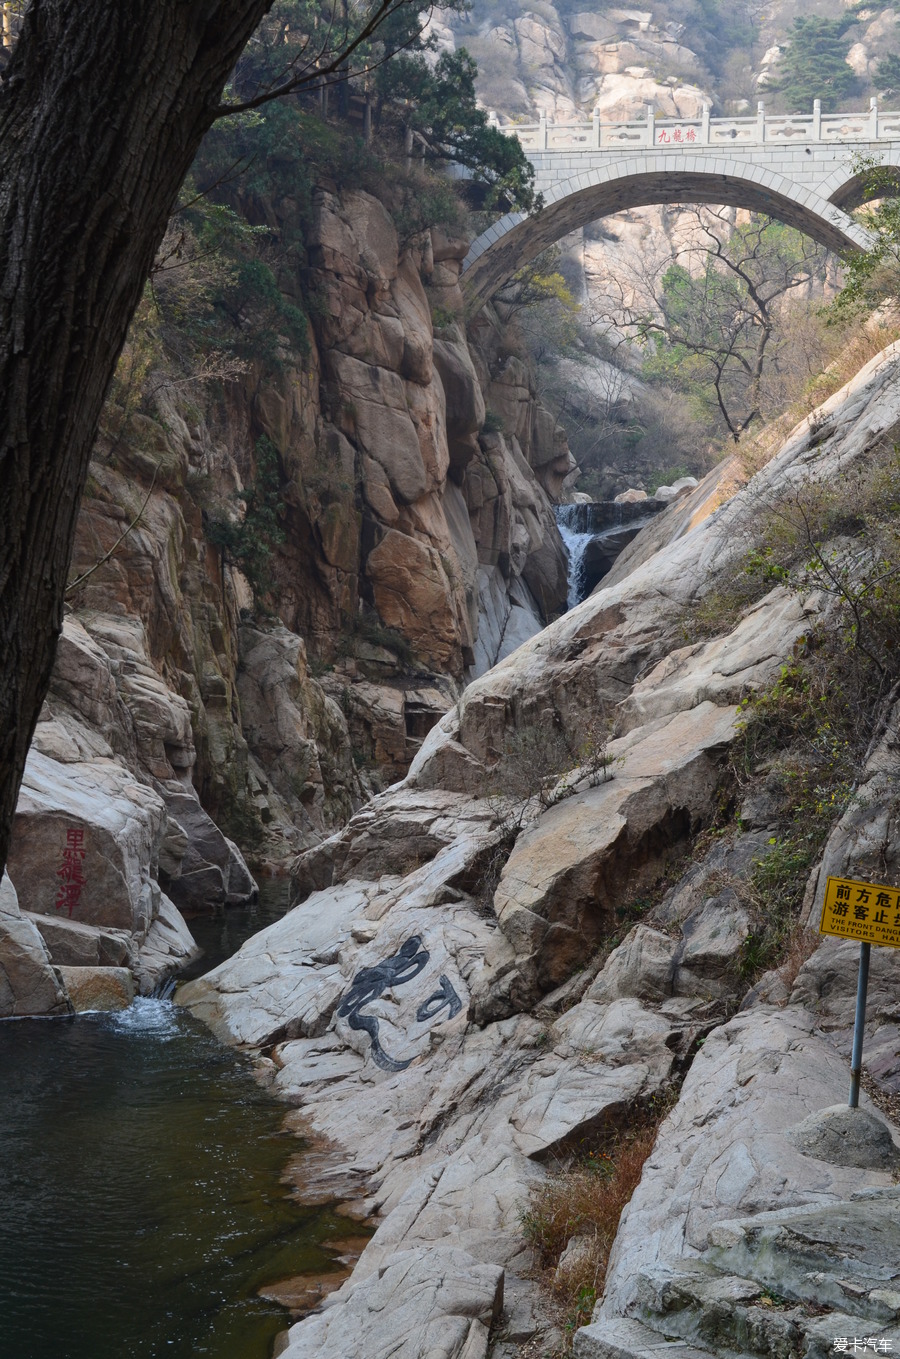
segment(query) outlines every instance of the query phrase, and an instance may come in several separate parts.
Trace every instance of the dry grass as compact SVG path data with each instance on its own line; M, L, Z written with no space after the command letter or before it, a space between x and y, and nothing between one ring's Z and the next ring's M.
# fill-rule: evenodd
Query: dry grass
M609 1257L621 1215L640 1180L645 1161L653 1149L659 1124L671 1106L671 1099L656 1106L643 1124L617 1140L606 1150L588 1152L582 1159L557 1171L533 1193L531 1203L522 1216L524 1234L534 1249L545 1287L562 1315L568 1354L575 1330L588 1323L595 1303L603 1289ZM560 1266L560 1259L571 1241L576 1243L569 1259Z
M748 478L767 465L780 449L795 426L846 384L873 358L900 336L900 328L895 324L883 325L865 325L850 337L838 355L805 389L801 397L794 401L780 417L768 423L752 437L741 441L737 454L743 473Z
M864 1066L861 1077L861 1086L873 1103L896 1128L900 1128L900 1092L890 1090L875 1080Z
M810 928L798 924L794 927L785 943L783 960L778 970L781 979L790 993L802 967L817 949L822 941L820 936Z

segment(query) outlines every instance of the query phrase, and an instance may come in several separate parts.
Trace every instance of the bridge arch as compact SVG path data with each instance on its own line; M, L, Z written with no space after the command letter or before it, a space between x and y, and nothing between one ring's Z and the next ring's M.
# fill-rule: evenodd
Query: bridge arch
M795 183L767 167L720 157L658 154L617 160L557 183L544 194L544 209L536 215L508 214L474 241L464 263L461 282L468 309L475 313L518 269L567 234L595 220L626 209L662 203L697 203L724 204L764 213L802 231L826 247L842 254L868 249L871 236L841 208L817 190ZM834 175L844 181L835 191L839 193L847 182L846 167Z
M865 175L859 174L848 175L846 166L840 166L818 186L818 191L823 197L843 210L849 212L858 207L865 201L866 195ZM890 176L895 184L900 180L900 147L879 148L871 159L876 163L875 168L883 170L897 170L897 175Z

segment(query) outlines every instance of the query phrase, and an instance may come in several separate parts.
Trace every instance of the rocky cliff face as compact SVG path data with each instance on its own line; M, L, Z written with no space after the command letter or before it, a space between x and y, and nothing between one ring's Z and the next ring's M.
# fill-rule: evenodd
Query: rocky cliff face
M274 363L255 362L180 376L144 357L138 332L131 341L92 466L76 541L66 622L18 813L9 875L55 964L130 966L145 989L192 948L177 914L241 901L256 889L243 857L277 868L342 825L376 787L404 774L427 732L456 699L466 679L487 669L565 607L567 565L551 507L573 465L564 436L538 402L512 332L487 312L471 340L464 332L458 278L466 240L435 229L406 248L385 205L368 193L318 191L308 240L309 290L318 302L305 353L280 340ZM283 224L292 210L287 200L266 207ZM260 503L271 518L252 518Z
M349 1283L291 1330L286 1353L294 1359L448 1356L515 1355L522 1340L558 1341L536 1310L520 1213L557 1158L592 1147L689 1073L619 1232L601 1318L575 1344L578 1354L643 1356L670 1335L725 1334L720 1303L730 1278L677 1318L671 1279L716 1242L745 1240L747 1214L795 1205L841 1205L854 1193L889 1194L895 1154L888 1131L886 1159L834 1163L797 1142L797 1124L844 1097L853 979L845 945L829 940L796 972L768 973L749 993L737 964L761 927L750 885L778 841L771 796L744 797L733 832L696 837L737 794L729 751L740 740L744 697L776 681L832 607L826 592L798 594L779 585L741 610L720 612L701 639L685 643L684 623L729 576L757 523L761 506L865 471L874 450L897 436L900 353L895 345L794 433L775 460L731 499L719 473L654 523L652 550L638 547L604 587L474 683L426 739L405 781L380 796L297 864L298 906L219 969L182 990L179 998L226 1040L267 1054L260 1067L298 1110L297 1125L319 1136L327 1185L382 1217ZM886 791L896 765L894 709L807 889L807 913L814 912L820 872L893 873L892 801ZM881 950L868 1041L882 1083L896 1084L895 1015L887 996L898 975L895 951ZM846 1334L848 1322L825 1275L780 1325L815 1355L825 1332ZM761 1273L727 1294L744 1353ZM884 1315L867 1284L847 1307L871 1335ZM594 759L585 733L602 710L614 723L601 760ZM748 1352L770 1355L773 1334L762 1319ZM557 743L579 752L577 766L555 776ZM720 1277L704 1258L697 1277ZM722 1354L718 1341L691 1354Z
M648 9L613 8L588 1L580 6L561 0L476 0L469 15L436 25L443 46L464 45L478 58L484 103L510 119L535 120L539 114L562 122L586 118L597 107L606 122L639 117L649 102L665 117L697 118L704 102L723 113L744 113L753 99L768 97L781 112L773 73L796 16L842 17L846 8L839 4L760 7L740 4L726 10L685 0L666 0ZM847 59L859 82L854 98L865 99L879 90L874 82L878 59L897 46L897 16L892 10L861 7Z

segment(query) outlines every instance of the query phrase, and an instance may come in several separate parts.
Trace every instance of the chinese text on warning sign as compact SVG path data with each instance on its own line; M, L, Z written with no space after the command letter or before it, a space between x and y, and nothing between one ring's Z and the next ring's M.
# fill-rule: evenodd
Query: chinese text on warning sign
M828 877L821 915L820 933L883 946L900 947L900 888L842 878Z

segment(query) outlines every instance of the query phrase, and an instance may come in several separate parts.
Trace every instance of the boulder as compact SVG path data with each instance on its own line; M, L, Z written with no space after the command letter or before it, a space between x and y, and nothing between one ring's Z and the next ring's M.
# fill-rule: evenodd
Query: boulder
M81 967L61 966L58 970L62 981L66 988L71 1006L76 1013L127 1009L135 999L134 980L130 971L126 968L85 966Z
M162 891L158 880L160 850L168 844L172 870L192 865L194 849L184 852L189 837L171 822L162 798L113 760L61 764L32 749L18 803L9 858L10 872L17 873L27 911L23 920L42 942L41 949L56 966L75 969L76 980L84 968L101 976L132 968L144 992L197 955L197 949L179 912ZM243 864L235 849L216 831L227 863ZM238 867L233 869L236 896L242 881ZM222 872L218 868L219 899L224 899ZM200 810L195 796L185 795L185 801ZM105 1008L95 997L88 1008ZM213 823L200 811L208 829Z
M167 894L180 910L210 911L221 905L241 904L252 899L259 890L238 847L223 834L202 807L194 790L180 783L170 782L158 785L168 815L186 839L186 847L177 874L165 875L163 880Z
M8 866L26 911L98 926L108 926L134 933L145 933L154 915L160 891L156 878L158 849L167 823L166 809L160 797L114 761L62 764L32 750L28 758L13 827Z
M517 954L520 995L532 998L562 982L583 955L586 941L595 942L613 929L616 905L626 890L632 894L659 873L669 852L712 814L720 776L719 764L734 730L735 710L704 703L669 720L649 724L634 736L610 743L609 752L616 774L601 785L577 793L549 810L520 835L504 869L494 900L498 921Z
M671 503L690 494L699 484L696 478L688 476L680 479L671 485L659 487L655 493L654 499L667 503Z
M619 31L614 23L604 15L586 11L571 15L568 20L569 30L573 38L595 42L603 42L619 36Z
M55 965L73 967L121 967L132 969L137 959L138 945L133 935L127 931L87 925L63 917L28 913L28 917L38 930Z
M806 1155L836 1165L891 1171L900 1169L900 1150L888 1125L870 1110L851 1107L845 1103L813 1112L786 1134L789 1141Z
M315 193L314 214L309 239L310 261L314 268L327 270L341 278L355 279L359 273L369 276L378 288L385 289L397 275L399 247L395 225L380 201L367 193L349 191L338 196L319 189Z
M16 891L9 877L6 873L0 881L0 1019L12 1016L65 1014L70 1010L65 991L58 974L51 964L49 953L35 924L20 912Z
M185 921L173 903L164 895L160 899L159 910L139 948L137 958L130 965L138 988L143 995L150 994L161 981L171 977L201 956L202 951L193 938Z
M600 972L586 993L587 999L607 1003L622 997L631 997L657 1003L673 993L677 939L645 924L638 924L629 933L623 943L613 950Z

